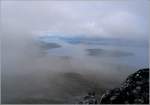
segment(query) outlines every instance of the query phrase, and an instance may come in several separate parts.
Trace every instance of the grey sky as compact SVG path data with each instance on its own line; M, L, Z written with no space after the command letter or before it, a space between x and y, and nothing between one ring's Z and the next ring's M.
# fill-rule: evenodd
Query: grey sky
M147 38L148 34L148 29L150 14L148 8L149 10L150 1L148 0L135 0L131 1L129 0L125 0L103 1L49 1L44 1L40 0L42 1L2 1L1 6L2 27L10 29L15 30L21 29L19 30L27 30L35 34L43 34L46 32L63 34L64 35L85 35L91 37L95 36L106 37L111 37L134 38Z

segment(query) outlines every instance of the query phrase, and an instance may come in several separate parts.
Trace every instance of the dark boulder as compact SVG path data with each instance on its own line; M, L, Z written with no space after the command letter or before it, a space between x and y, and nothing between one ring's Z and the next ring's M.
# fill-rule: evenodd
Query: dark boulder
M101 99L100 103L103 104L149 104L149 69L147 68L148 69L143 69L139 70L133 74L129 75L125 82L122 84L120 88L116 88L112 90L106 91L106 92L101 98Z
M88 95L83 97L82 101L79 102L79 104L98 104L98 101L95 95L95 92L89 92Z

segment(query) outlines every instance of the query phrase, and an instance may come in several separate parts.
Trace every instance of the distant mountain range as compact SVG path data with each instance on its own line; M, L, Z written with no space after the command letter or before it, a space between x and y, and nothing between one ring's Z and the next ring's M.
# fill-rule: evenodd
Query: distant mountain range
M83 35L79 36L80 35L76 36L72 36L66 35L67 36L55 35L48 35L46 36L41 36L37 39L40 41L45 43L49 43L53 42L57 43L62 42L70 44L82 44L97 45L114 45L125 46L138 45L142 45L146 43L147 42L140 42L140 43L133 40L129 40L121 38L111 38L95 37L91 37L81 36Z

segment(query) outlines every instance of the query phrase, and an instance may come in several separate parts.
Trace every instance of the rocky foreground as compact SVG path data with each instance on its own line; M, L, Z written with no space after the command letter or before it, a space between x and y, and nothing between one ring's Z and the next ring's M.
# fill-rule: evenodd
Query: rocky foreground
M79 102L79 104L149 104L149 68L144 68L146 69L141 69L134 73L128 76L126 80L123 82L119 88L117 88L110 90L106 91L102 96L101 99L97 98L97 95L96 97L95 92L89 92L87 96L83 97L82 101Z

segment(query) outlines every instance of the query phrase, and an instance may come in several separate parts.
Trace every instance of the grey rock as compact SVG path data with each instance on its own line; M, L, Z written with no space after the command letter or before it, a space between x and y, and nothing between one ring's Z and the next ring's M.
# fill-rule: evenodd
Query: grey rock
M128 76L126 80L123 82L119 88L116 88L111 90L107 90L101 97L101 99L97 98L95 94L95 92L89 92L88 95L83 97L79 103L80 104L149 104L149 68L145 68L147 69L142 69Z
M120 88L112 89L114 90L109 90L109 95L107 91L102 97L101 96L101 100L100 103L103 104L149 104L149 70L148 68L146 69L142 69L138 71L133 74L131 74L121 86Z

